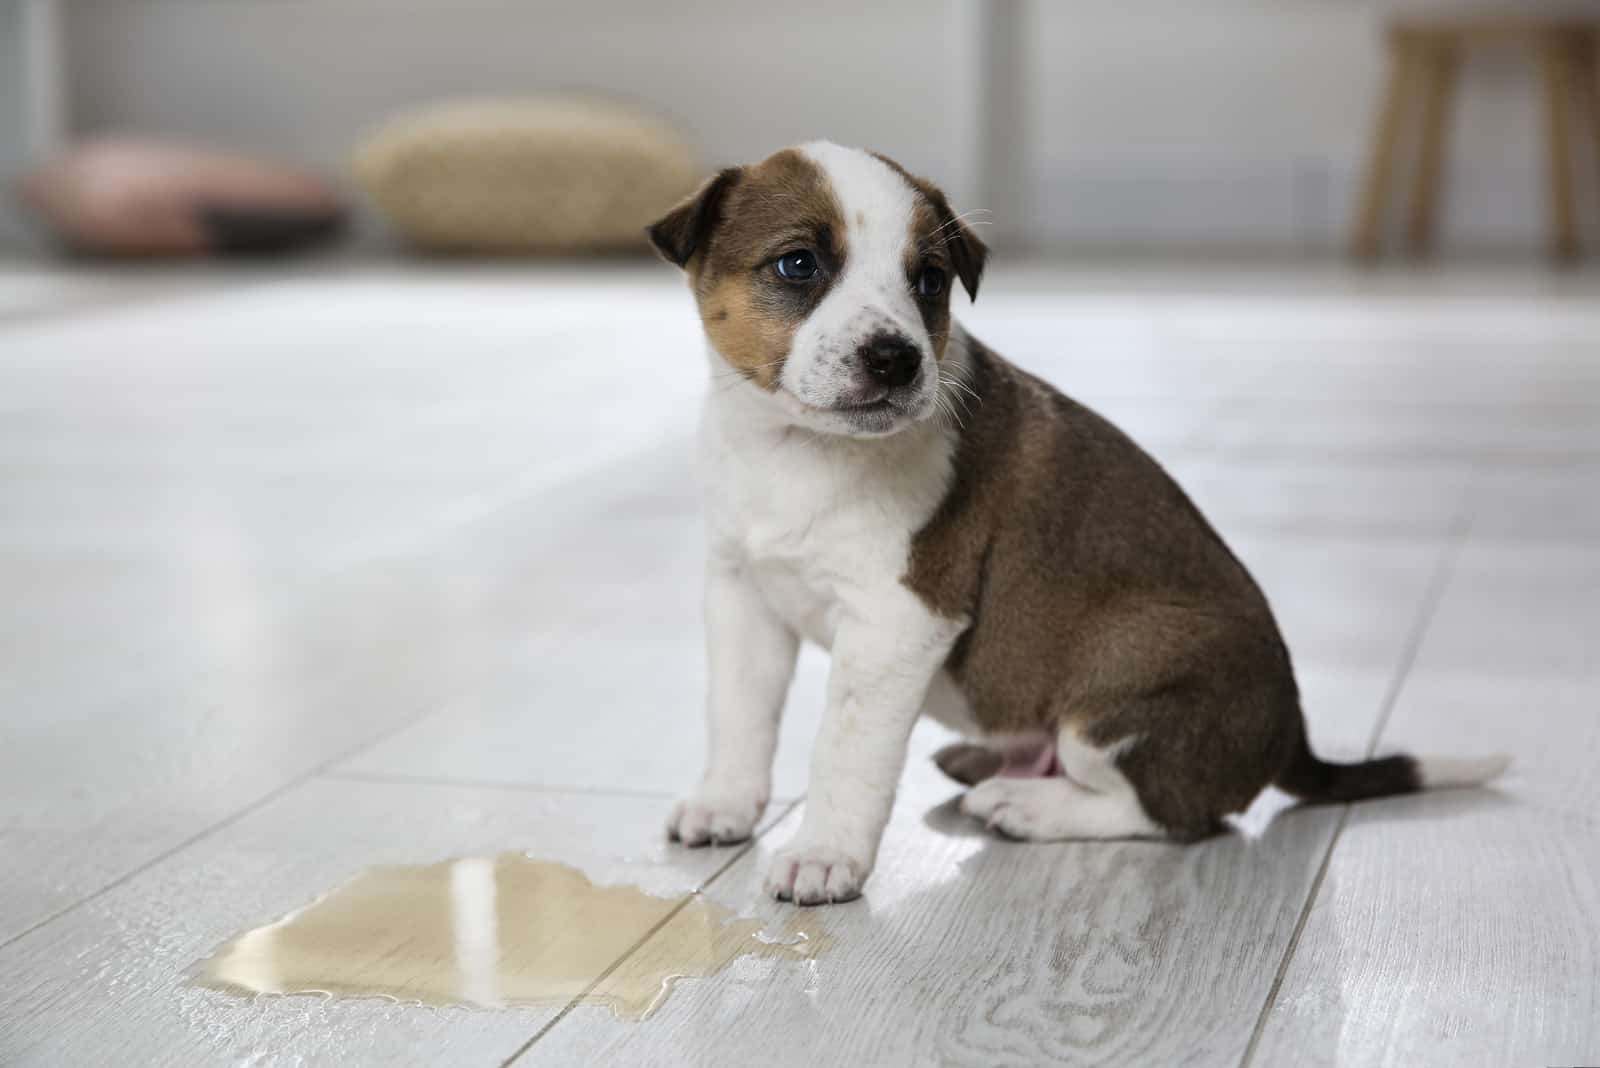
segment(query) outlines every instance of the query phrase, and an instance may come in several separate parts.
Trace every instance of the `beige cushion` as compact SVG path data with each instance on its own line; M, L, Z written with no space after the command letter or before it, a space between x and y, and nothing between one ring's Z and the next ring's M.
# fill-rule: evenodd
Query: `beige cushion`
M691 150L667 124L617 104L592 99L546 98L448 103L392 120L360 144L354 161L358 181L407 240L427 249L458 252L593 251L646 246L642 229L692 190L699 173Z

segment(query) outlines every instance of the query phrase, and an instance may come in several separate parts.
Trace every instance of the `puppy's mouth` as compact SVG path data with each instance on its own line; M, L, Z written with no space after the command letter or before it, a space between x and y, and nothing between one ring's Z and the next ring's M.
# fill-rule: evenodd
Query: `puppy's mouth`
M778 390L797 408L815 418L824 418L833 429L850 435L877 436L889 434L924 418L933 405L927 394L925 377L920 375L912 382L894 386L861 383L828 397L807 398L781 384Z
M824 410L857 414L896 413L906 410L904 404L893 393L886 391L875 397L844 400Z
M915 386L876 391L863 395L837 398L830 405L812 407L818 413L825 413L843 421L850 433L873 436L889 434L918 420L922 403L921 391Z
M924 377L919 373L909 382L894 385L866 384L837 396L823 410L852 415L893 414L908 414L916 409L923 393Z

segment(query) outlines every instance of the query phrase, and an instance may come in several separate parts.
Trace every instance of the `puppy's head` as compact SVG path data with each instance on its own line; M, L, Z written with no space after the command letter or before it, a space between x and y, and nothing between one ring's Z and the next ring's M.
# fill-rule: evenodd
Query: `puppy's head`
M942 192L886 158L824 142L781 151L758 164L723 170L648 230L662 256L687 270L709 341L721 359L796 423L824 432L861 436L889 435L935 412L950 325L950 295L957 279L974 299L988 250L951 210Z

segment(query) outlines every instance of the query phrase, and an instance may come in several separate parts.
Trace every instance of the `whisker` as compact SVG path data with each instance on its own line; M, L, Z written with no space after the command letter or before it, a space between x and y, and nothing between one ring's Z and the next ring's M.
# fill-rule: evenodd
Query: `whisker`
M946 376L941 374L941 382L961 391L961 392L975 400L980 400L979 396L975 390L969 384L962 381L954 375Z
M935 402L937 410L948 417L950 421L954 423L958 429L964 429L964 421L951 399L950 395L941 390L935 392ZM944 380L941 375L941 384Z
M973 219L973 217L980 214L987 215L993 215L991 209L983 208L974 208L960 214L955 215L933 231L935 235L948 228L959 225L965 220L972 219L974 225L986 225L988 221Z

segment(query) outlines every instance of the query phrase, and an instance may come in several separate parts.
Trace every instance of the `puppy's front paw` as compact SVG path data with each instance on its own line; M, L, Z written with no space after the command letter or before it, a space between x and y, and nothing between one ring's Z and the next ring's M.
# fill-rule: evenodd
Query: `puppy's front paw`
M805 906L844 902L858 898L868 871L868 865L840 850L825 846L796 844L779 852L773 860L766 879L766 890L772 897Z
M757 790L750 788L723 788L703 787L689 797L677 803L668 821L667 830L670 838L692 847L714 844L722 845L742 842L749 838L767 803L767 798Z

